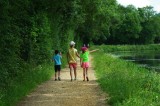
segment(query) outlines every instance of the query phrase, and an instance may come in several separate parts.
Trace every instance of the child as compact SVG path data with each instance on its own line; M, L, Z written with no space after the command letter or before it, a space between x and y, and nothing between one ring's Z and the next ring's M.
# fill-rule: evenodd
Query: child
M81 66L83 69L83 78L84 78L83 80L84 82L86 77L87 81L89 81L88 75L89 61L89 53L97 51L98 49L90 51L89 52L87 47L83 47L81 48L82 52L80 55L80 62Z
M53 62L54 60L55 67L54 65L55 71L55 82L57 79L57 71L58 73L58 80L60 81L61 80L60 76L61 66L62 62L61 64L61 57L62 59L61 53L57 50L55 50L55 54L52 59Z
M75 47L75 42L73 41L70 42L70 47L67 53L67 59L70 71L71 82L73 80L72 76L73 78L72 73L73 70L74 72L74 78L75 76L74 80L76 80L77 76L77 57L79 57L79 55L77 49Z

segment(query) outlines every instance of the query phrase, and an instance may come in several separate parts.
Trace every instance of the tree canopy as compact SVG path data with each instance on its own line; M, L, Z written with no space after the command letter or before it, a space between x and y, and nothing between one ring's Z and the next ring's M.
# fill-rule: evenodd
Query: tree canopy
M77 46L81 46L83 43L102 44L141 44L160 43L160 13L153 12L153 7L149 6L142 8L136 8L132 5L125 7L118 4L116 0L55 0L0 0L0 12L1 10L0 19L0 72L0 88L3 89L8 87L10 82L19 76L23 76L24 73L33 68L44 63L49 63L52 54L52 50L58 49L66 53L69 43L72 39L76 42Z

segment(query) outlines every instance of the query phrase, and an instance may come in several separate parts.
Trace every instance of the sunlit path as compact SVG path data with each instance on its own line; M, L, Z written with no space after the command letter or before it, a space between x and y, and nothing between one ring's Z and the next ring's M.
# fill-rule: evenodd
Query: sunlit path
M41 85L39 85L37 89L36 89L32 92L17 105L20 106L106 106L106 96L100 89L100 87L99 87L94 74L93 68L91 67L89 71L89 77L90 81L89 82L85 81L85 83L82 78L82 70L79 65L78 67L77 74L78 75L78 79L75 81L70 82L69 68L66 68L62 70L61 75L61 81L54 81L54 78L46 82Z

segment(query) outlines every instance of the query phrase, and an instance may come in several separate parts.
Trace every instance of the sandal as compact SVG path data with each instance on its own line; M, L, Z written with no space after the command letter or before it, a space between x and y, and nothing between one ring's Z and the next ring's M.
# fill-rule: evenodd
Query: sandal
M89 79L90 78L86 77L87 81L89 81Z
M58 80L61 81L61 79L62 78L58 77Z

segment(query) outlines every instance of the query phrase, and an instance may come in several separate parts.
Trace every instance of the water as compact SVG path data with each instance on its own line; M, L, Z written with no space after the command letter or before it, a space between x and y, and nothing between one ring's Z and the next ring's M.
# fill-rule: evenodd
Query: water
M141 66L142 67L143 67L154 70L160 72L160 51L149 51L145 50L147 51L124 51L112 52L112 54L116 55L118 57L126 60L127 61L131 61Z

